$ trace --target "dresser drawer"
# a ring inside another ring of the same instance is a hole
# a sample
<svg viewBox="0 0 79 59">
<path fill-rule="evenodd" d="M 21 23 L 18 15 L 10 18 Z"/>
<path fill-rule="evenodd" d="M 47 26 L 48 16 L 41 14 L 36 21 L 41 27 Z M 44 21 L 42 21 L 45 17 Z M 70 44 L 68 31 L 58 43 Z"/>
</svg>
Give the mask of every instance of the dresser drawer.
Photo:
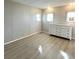
<svg viewBox="0 0 79 59">
<path fill-rule="evenodd" d="M 54 25 L 56 24 L 52 25 L 51 24 L 49 32 L 51 32 L 51 34 L 63 37 L 71 39 L 72 35 L 72 27 L 70 26 L 58 25 Z"/>
</svg>

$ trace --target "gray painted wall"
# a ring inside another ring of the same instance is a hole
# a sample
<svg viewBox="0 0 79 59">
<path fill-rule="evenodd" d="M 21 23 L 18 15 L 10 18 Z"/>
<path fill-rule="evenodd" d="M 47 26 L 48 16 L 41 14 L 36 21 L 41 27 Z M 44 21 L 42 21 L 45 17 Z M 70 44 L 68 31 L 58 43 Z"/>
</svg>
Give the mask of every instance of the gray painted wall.
<svg viewBox="0 0 79 59">
<path fill-rule="evenodd" d="M 4 5 L 5 3 L 4 8 L 4 14 L 5 12 L 4 17 L 4 21 L 5 31 L 4 29 L 5 33 L 4 38 L 5 38 L 4 42 L 6 43 L 7 42 L 20 38 L 31 34 L 37 32 L 41 31 L 41 22 L 36 20 L 36 14 L 39 14 L 37 13 L 41 14 L 41 10 L 30 6 L 24 5 L 17 3 L 5 0 Z"/>
<path fill-rule="evenodd" d="M 69 24 L 66 20 L 66 16 L 68 15 L 66 15 L 68 11 L 74 11 L 74 9 L 69 10 L 64 8 L 66 7 L 64 6 L 60 6 L 62 7 L 56 7 L 52 8 L 55 10 L 49 10 L 45 9 L 43 12 L 43 15 L 42 24 L 43 22 L 42 27 L 42 31 L 48 33 L 49 31 L 49 24 L 46 18 L 48 13 L 53 13 L 54 15 L 53 22 L 51 23 L 56 24 L 62 24 L 69 25 Z M 72 36 L 74 40 L 75 37 L 75 31 L 74 22 L 72 26 L 73 26 L 73 31 Z"/>
<path fill-rule="evenodd" d="M 46 20 L 46 17 L 47 13 L 54 13 L 54 19 L 53 23 L 56 24 L 68 24 L 66 21 L 66 15 L 67 11 L 63 8 L 65 7 L 56 7 L 55 6 L 54 11 L 49 12 L 46 10 L 42 10 L 29 6 L 20 4 L 15 2 L 10 2 L 12 1 L 5 0 L 4 5 L 5 3 L 4 8 L 4 14 L 5 12 L 4 16 L 4 20 L 5 30 L 4 28 L 5 33 L 4 36 L 5 40 L 4 41 L 5 43 L 19 38 L 29 35 L 33 33 L 41 31 L 42 28 L 42 31 L 47 32 L 48 34 L 49 24 Z M 42 14 L 42 21 L 37 21 L 36 18 L 36 14 L 39 14 L 37 13 Z M 74 31 L 75 30 L 74 27 L 73 25 L 73 35 L 72 33 L 74 39 L 75 34 Z"/>
</svg>

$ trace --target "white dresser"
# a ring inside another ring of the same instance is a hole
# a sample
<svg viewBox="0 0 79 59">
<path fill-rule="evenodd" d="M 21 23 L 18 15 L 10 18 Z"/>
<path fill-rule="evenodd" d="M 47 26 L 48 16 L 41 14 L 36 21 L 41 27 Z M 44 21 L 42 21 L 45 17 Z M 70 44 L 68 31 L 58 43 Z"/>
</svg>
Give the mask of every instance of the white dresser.
<svg viewBox="0 0 79 59">
<path fill-rule="evenodd" d="M 49 34 L 50 34 L 62 37 L 67 38 L 71 40 L 72 36 L 72 26 L 64 25 L 54 24 L 50 24 L 49 27 Z"/>
</svg>

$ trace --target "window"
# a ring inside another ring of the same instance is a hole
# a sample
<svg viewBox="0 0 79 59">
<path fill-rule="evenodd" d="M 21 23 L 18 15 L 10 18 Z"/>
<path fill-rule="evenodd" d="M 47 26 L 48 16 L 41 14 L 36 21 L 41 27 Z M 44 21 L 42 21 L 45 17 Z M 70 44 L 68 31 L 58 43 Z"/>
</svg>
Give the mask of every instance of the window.
<svg viewBox="0 0 79 59">
<path fill-rule="evenodd" d="M 52 14 L 47 14 L 47 21 L 49 22 L 53 22 L 53 14 L 51 13 Z"/>
<path fill-rule="evenodd" d="M 67 15 L 67 21 L 70 22 L 74 22 L 75 14 L 75 12 L 68 12 Z"/>
<path fill-rule="evenodd" d="M 36 14 L 36 19 L 37 21 L 41 21 L 41 15 L 40 14 Z"/>
</svg>

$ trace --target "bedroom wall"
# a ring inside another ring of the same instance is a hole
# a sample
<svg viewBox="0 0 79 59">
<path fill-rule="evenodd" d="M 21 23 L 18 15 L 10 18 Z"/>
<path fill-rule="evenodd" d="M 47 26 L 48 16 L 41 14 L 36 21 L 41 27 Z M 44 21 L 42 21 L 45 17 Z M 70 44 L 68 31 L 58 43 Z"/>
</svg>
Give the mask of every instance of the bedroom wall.
<svg viewBox="0 0 79 59">
<path fill-rule="evenodd" d="M 65 6 L 56 7 L 52 8 L 48 9 L 50 8 L 43 10 L 43 18 L 42 23 L 43 21 L 42 30 L 42 31 L 48 33 L 49 31 L 49 23 L 46 18 L 48 13 L 53 13 L 54 14 L 53 21 L 52 23 L 55 24 L 62 24 L 69 25 L 70 23 L 66 21 L 67 12 L 72 11 L 74 11 L 75 7 L 74 9 L 74 6 L 70 7 L 72 6 L 65 5 Z M 75 37 L 75 31 L 74 27 L 75 29 L 74 22 L 72 26 L 73 26 L 73 31 L 72 36 L 74 40 Z"/>
<path fill-rule="evenodd" d="M 4 21 L 5 31 L 4 29 L 5 33 L 4 38 L 6 39 L 4 41 L 5 43 L 19 38 L 29 35 L 33 33 L 40 32 L 41 30 L 41 21 L 37 21 L 36 18 L 36 14 L 41 14 L 41 10 L 40 9 L 25 5 L 20 4 L 15 2 L 10 2 L 12 1 L 5 0 L 4 3 L 4 14 L 5 12 L 4 17 Z"/>
</svg>

